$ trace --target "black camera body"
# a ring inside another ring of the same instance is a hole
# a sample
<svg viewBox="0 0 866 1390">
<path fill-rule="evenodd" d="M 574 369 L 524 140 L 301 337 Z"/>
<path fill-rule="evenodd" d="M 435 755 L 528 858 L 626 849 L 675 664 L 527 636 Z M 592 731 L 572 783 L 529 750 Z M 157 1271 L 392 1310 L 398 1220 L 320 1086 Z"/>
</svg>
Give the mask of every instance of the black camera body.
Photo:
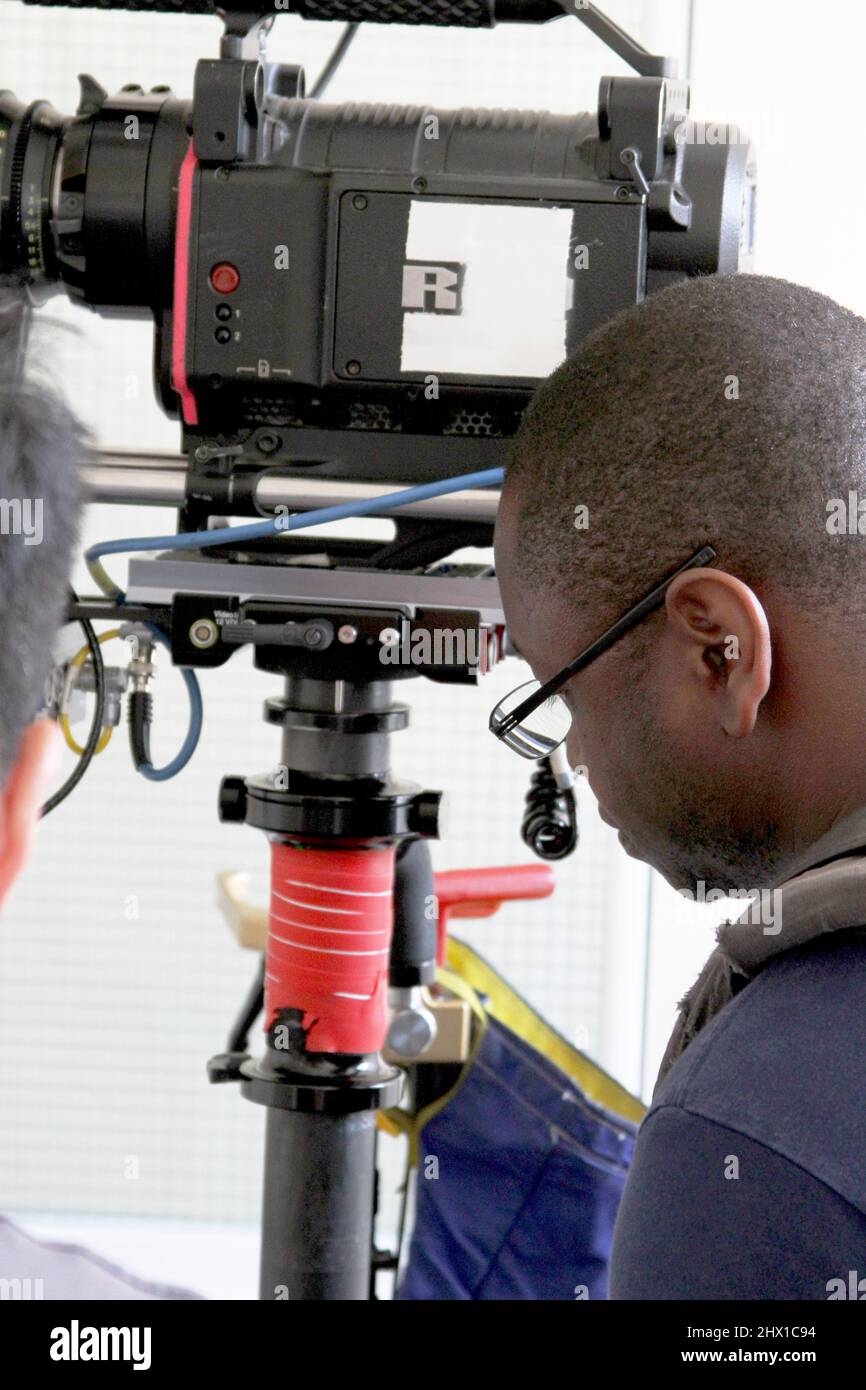
<svg viewBox="0 0 866 1390">
<path fill-rule="evenodd" d="M 110 99 L 92 78 L 82 78 L 78 114 L 63 118 L 42 101 L 25 107 L 8 92 L 0 93 L 0 278 L 43 292 L 58 287 L 101 313 L 152 314 L 156 326 L 155 377 L 161 407 L 181 420 L 190 473 L 188 521 L 199 524 L 210 509 L 253 510 L 245 483 L 268 465 L 330 479 L 426 482 L 502 466 L 522 414 L 538 383 L 597 326 L 677 278 L 742 269 L 750 252 L 755 171 L 748 145 L 694 140 L 687 85 L 667 76 L 603 77 L 595 115 L 323 102 L 305 96 L 301 68 L 265 63 L 250 43 L 265 21 L 249 12 L 218 58 L 199 61 L 191 105 L 164 89 L 125 88 Z"/>
</svg>

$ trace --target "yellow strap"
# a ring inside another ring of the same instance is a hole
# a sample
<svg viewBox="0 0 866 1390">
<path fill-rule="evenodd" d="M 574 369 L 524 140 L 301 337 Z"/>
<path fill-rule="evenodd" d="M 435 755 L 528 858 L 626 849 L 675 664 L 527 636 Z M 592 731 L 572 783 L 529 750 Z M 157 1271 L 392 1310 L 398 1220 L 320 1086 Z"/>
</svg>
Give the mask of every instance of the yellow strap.
<svg viewBox="0 0 866 1390">
<path fill-rule="evenodd" d="M 470 1054 L 455 1084 L 444 1094 L 415 1115 L 398 1108 L 378 1114 L 380 1128 L 393 1135 L 404 1132 L 408 1139 L 407 1171 L 418 1164 L 420 1147 L 420 1130 L 452 1100 L 470 1072 L 487 1029 L 489 1016 L 497 1019 L 576 1082 L 586 1096 L 615 1115 L 640 1123 L 646 1112 L 646 1106 L 617 1082 L 603 1069 L 560 1036 L 494 969 L 465 943 L 449 936 L 447 948 L 448 967 L 437 969 L 437 981 L 470 1004 L 477 1023 Z M 481 1004 L 478 994 L 486 996 L 486 1007 Z"/>
<path fill-rule="evenodd" d="M 576 1082 L 587 1097 L 615 1114 L 639 1124 L 647 1111 L 643 1102 L 628 1091 L 597 1064 L 566 1041 L 481 957 L 466 944 L 454 937 L 448 939 L 447 958 L 449 966 L 480 994 L 487 997 L 487 1012 L 556 1065 Z"/>
<path fill-rule="evenodd" d="M 458 974 L 448 968 L 438 967 L 436 975 L 437 982 L 468 1003 L 475 1017 L 477 1026 L 474 1030 L 470 1053 L 455 1083 L 449 1090 L 418 1112 L 411 1113 L 399 1108 L 378 1112 L 378 1122 L 381 1129 L 391 1135 L 405 1134 L 408 1140 L 407 1173 L 419 1163 L 420 1132 L 454 1097 L 470 1071 L 488 1026 L 487 1016 L 474 991 Z"/>
</svg>

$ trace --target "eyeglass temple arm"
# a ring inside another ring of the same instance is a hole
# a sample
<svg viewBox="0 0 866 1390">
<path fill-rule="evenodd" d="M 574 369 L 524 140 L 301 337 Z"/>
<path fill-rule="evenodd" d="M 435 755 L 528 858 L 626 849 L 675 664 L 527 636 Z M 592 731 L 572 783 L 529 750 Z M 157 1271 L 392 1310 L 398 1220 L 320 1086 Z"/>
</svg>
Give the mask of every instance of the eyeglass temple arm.
<svg viewBox="0 0 866 1390">
<path fill-rule="evenodd" d="M 662 604 L 669 588 L 676 578 L 690 569 L 708 566 L 718 557 L 714 547 L 705 546 L 642 599 L 571 663 L 519 706 L 497 726 L 492 715 L 489 728 L 501 738 L 560 689 L 562 685 L 608 649 L 652 611 Z"/>
</svg>

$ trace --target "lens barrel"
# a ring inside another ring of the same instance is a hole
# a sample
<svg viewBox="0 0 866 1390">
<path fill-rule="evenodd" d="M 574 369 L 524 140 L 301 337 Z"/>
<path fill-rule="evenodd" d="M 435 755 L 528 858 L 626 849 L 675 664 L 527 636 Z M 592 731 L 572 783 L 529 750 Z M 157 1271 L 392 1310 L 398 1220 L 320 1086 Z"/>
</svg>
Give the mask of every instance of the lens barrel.
<svg viewBox="0 0 866 1390">
<path fill-rule="evenodd" d="M 47 286 L 59 276 L 51 225 L 55 170 L 67 119 L 55 111 L 47 101 L 38 100 L 25 107 L 9 90 L 0 93 L 0 283 L 34 287 Z"/>
</svg>

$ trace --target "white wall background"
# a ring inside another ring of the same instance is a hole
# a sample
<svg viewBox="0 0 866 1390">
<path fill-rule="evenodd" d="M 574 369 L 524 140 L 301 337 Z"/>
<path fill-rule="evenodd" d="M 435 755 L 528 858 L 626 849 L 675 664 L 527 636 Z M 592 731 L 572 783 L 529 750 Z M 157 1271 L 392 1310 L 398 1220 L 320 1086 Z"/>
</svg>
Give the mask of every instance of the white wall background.
<svg viewBox="0 0 866 1390">
<path fill-rule="evenodd" d="M 219 1296 L 254 1294 L 255 1222 L 259 1204 L 262 1114 L 234 1091 L 205 1085 L 204 1060 L 220 1047 L 255 965 L 234 944 L 214 910 L 213 877 L 222 867 L 247 867 L 263 897 L 267 846 L 254 832 L 217 824 L 214 798 L 223 773 L 258 771 L 278 759 L 275 737 L 260 720 L 261 701 L 278 688 L 241 654 L 219 673 L 204 676 L 205 732 L 193 765 L 174 783 L 155 787 L 132 774 L 122 729 L 67 805 L 42 825 L 36 853 L 0 924 L 0 1208 L 39 1228 L 72 1230 L 144 1273 L 185 1280 Z M 759 270 L 803 280 L 864 311 L 863 189 L 857 175 L 862 113 L 855 65 L 861 61 L 866 15 L 857 0 L 828 0 L 819 13 L 798 0 L 696 0 L 693 16 L 686 0 L 620 0 L 602 7 L 648 47 L 685 54 L 691 37 L 696 114 L 753 126 L 760 138 Z M 582 785 L 582 847 L 558 872 L 557 896 L 546 905 L 507 906 L 496 919 L 461 929 L 563 1033 L 635 1090 L 649 1091 L 679 997 L 705 958 L 720 912 L 693 910 L 621 851 Z M 489 33 L 369 27 L 361 33 L 328 93 L 328 100 L 367 99 L 470 105 L 594 109 L 599 75 L 626 70 L 575 22 L 537 31 L 505 27 Z M 413 732 L 394 739 L 394 767 L 428 786 L 447 786 L 452 806 L 449 837 L 433 851 L 437 868 L 528 861 L 518 830 L 528 769 L 485 735 L 487 712 L 526 669 L 509 661 L 474 693 L 411 683 Z M 111 92 L 129 80 L 189 92 L 196 57 L 216 51 L 219 24 L 211 19 L 33 10 L 5 0 L 0 7 L 0 85 L 74 109 L 77 71 L 91 71 Z M 99 319 L 56 299 L 48 307 L 50 356 L 62 387 L 104 444 L 177 448 L 177 433 L 152 401 L 149 326 Z M 272 58 L 303 62 L 312 81 L 339 34 L 336 27 L 280 17 L 269 49 Z M 89 514 L 86 541 L 170 529 L 168 512 L 99 508 Z M 166 669 L 157 684 L 156 758 L 170 757 L 183 734 L 184 703 L 178 674 Z M 385 1173 L 390 1212 L 399 1174 L 393 1160 Z"/>
</svg>

